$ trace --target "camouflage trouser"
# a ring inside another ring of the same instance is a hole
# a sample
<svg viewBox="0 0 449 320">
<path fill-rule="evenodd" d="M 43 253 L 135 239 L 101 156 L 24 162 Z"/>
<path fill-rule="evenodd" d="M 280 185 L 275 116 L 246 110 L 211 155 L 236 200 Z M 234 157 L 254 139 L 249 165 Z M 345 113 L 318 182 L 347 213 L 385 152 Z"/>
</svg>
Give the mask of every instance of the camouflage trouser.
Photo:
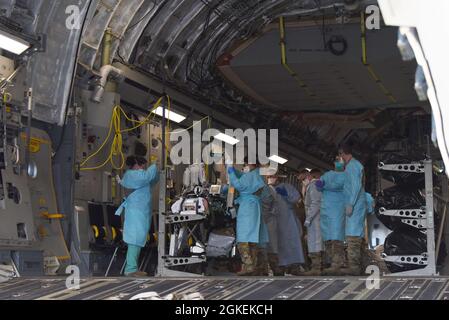
<svg viewBox="0 0 449 320">
<path fill-rule="evenodd" d="M 330 240 L 324 242 L 325 249 L 324 254 L 324 258 L 323 265 L 326 266 L 330 265 L 332 262 L 332 250 L 333 252 L 332 244 L 332 240 Z"/>
<path fill-rule="evenodd" d="M 343 241 L 333 240 L 327 242 L 326 244 L 326 250 L 328 250 L 327 254 L 330 259 L 330 267 L 323 270 L 323 275 L 333 275 L 335 276 L 340 274 L 340 269 L 343 268 L 345 261 L 345 254 L 344 245 Z"/>
<path fill-rule="evenodd" d="M 309 257 L 311 260 L 311 269 L 303 274 L 305 276 L 318 276 L 322 275 L 322 274 L 323 252 L 320 252 L 316 253 L 309 253 Z"/>
<path fill-rule="evenodd" d="M 241 272 L 237 273 L 240 275 L 253 275 L 257 272 L 256 268 L 257 262 L 257 244 L 253 243 L 238 243 L 238 251 L 239 251 L 242 262 L 242 268 Z"/>
<path fill-rule="evenodd" d="M 268 274 L 268 267 L 267 254 L 266 249 L 259 246 L 256 246 L 256 262 L 255 260 L 256 267 L 256 271 L 257 275 L 262 276 L 267 276 Z"/>
<path fill-rule="evenodd" d="M 360 275 L 362 266 L 362 244 L 364 239 L 359 237 L 347 237 L 348 250 L 347 255 L 348 253 L 348 263 L 349 275 Z"/>
<path fill-rule="evenodd" d="M 368 245 L 365 240 L 364 242 L 363 240 L 362 247 L 362 272 L 364 272 L 367 268 L 369 266 L 373 265 L 377 266 L 382 274 L 386 274 L 390 273 L 388 268 L 384 260 L 374 252 L 370 250 L 369 251 Z"/>
</svg>

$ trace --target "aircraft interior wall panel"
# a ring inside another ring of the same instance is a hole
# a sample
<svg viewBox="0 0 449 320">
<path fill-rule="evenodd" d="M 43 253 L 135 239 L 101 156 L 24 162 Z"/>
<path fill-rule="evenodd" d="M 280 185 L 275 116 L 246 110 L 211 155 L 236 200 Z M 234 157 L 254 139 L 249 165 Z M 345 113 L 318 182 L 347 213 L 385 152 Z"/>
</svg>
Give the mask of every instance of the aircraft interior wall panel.
<svg viewBox="0 0 449 320">
<path fill-rule="evenodd" d="M 102 103 L 97 104 L 90 101 L 90 92 L 85 91 L 82 96 L 84 108 L 80 135 L 77 154 L 79 163 L 83 162 L 86 158 L 95 153 L 105 140 L 108 134 L 113 108 L 121 105 L 119 95 L 114 93 L 106 92 Z M 112 165 L 108 162 L 104 167 L 93 170 L 82 170 L 80 173 L 80 179 L 76 182 L 75 197 L 78 201 L 90 201 L 104 203 L 113 203 L 118 206 L 122 200 L 129 193 L 116 184 L 114 192 L 113 191 L 112 177 L 118 174 L 122 177 L 128 168 L 124 165 L 122 170 L 113 170 Z M 148 125 L 144 125 L 137 130 L 122 133 L 124 159 L 134 154 L 136 142 L 140 142 L 147 147 L 147 152 L 146 157 L 150 162 L 154 162 L 160 167 L 162 163 L 162 132 L 160 126 L 156 123 Z M 110 139 L 103 149 L 84 166 L 86 168 L 92 168 L 101 164 L 108 158 L 111 148 L 111 143 L 112 139 Z M 158 212 L 158 204 L 159 190 L 158 185 L 153 188 L 153 211 Z M 134 126 L 135 124 L 126 121 L 122 115 L 121 122 L 121 130 Z M 138 115 L 130 110 L 122 106 L 127 115 L 136 114 L 139 120 L 143 121 L 146 116 Z M 114 157 L 114 162 L 118 168 L 122 164 L 120 157 Z"/>
<path fill-rule="evenodd" d="M 56 198 L 56 191 L 54 186 L 51 154 L 52 148 L 49 136 L 43 131 L 34 129 L 32 135 L 34 142 L 36 152 L 32 152 L 30 157 L 32 162 L 36 169 L 36 177 L 28 177 L 32 208 L 36 229 L 36 237 L 38 241 L 37 248 L 44 251 L 44 256 L 56 256 L 60 262 L 68 260 L 70 255 L 64 239 L 60 219 L 49 219 L 49 215 L 57 215 L 62 214 L 61 219 L 67 219 L 66 215 L 58 210 Z"/>
<path fill-rule="evenodd" d="M 51 144 L 49 136 L 43 130 L 33 129 L 31 137 L 30 150 L 30 176 L 24 169 L 20 170 L 13 166 L 11 159 L 11 148 L 7 148 L 6 155 L 6 168 L 1 170 L 3 187 L 5 191 L 4 205 L 0 207 L 0 247 L 30 249 L 43 251 L 44 256 L 56 256 L 61 263 L 70 257 L 64 238 L 59 218 L 65 219 L 64 215 L 54 219 L 49 217 L 61 214 L 57 207 L 55 191 L 53 183 L 51 153 Z M 26 136 L 22 133 L 19 154 L 23 158 L 25 154 L 25 140 Z"/>
</svg>

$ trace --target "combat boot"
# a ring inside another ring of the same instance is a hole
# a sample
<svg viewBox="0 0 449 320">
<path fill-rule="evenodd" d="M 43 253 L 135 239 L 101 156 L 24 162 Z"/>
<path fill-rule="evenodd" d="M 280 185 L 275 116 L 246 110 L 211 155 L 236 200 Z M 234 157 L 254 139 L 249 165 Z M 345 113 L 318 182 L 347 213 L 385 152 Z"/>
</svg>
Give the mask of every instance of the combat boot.
<svg viewBox="0 0 449 320">
<path fill-rule="evenodd" d="M 331 258 L 331 264 L 330 268 L 327 268 L 323 270 L 323 275 L 330 276 L 336 276 L 343 275 L 341 271 L 341 270 L 344 266 L 345 258 L 345 254 L 344 245 L 343 241 L 334 240 L 332 241 Z"/>
<path fill-rule="evenodd" d="M 242 262 L 242 269 L 240 272 L 236 272 L 238 276 L 254 276 L 256 273 L 256 268 L 255 261 L 256 263 L 255 251 L 253 247 L 253 244 L 247 243 L 239 243 L 238 246 L 238 251 L 239 251 Z"/>
<path fill-rule="evenodd" d="M 295 276 L 303 276 L 305 271 L 303 267 L 299 264 L 294 264 L 287 267 L 287 273 L 292 275 Z"/>
<path fill-rule="evenodd" d="M 321 276 L 322 274 L 322 266 L 323 256 L 322 252 L 318 252 L 320 253 L 309 253 L 309 256 L 311 260 L 311 269 L 308 271 L 301 274 L 304 276 Z"/>
<path fill-rule="evenodd" d="M 333 240 L 329 240 L 324 242 L 324 247 L 325 245 L 323 264 L 323 268 L 327 268 L 331 266 L 332 262 Z"/>
<path fill-rule="evenodd" d="M 140 278 L 148 277 L 148 274 L 145 272 L 139 271 L 135 272 L 125 275 L 127 276 L 125 277 Z"/>
<path fill-rule="evenodd" d="M 258 246 L 256 246 L 254 250 L 255 250 L 256 262 L 255 260 L 256 268 L 256 275 L 259 276 L 267 276 L 269 275 L 268 264 L 266 253 L 266 249 Z"/>
<path fill-rule="evenodd" d="M 278 256 L 277 254 L 269 253 L 268 256 L 268 261 L 271 269 L 273 273 L 273 276 L 283 276 L 285 275 L 285 271 L 284 268 L 279 266 L 279 261 Z"/>
<path fill-rule="evenodd" d="M 348 268 L 341 268 L 341 274 L 349 276 L 361 276 L 361 270 L 362 256 L 361 258 L 363 238 L 357 237 L 347 237 L 348 251 Z"/>
</svg>

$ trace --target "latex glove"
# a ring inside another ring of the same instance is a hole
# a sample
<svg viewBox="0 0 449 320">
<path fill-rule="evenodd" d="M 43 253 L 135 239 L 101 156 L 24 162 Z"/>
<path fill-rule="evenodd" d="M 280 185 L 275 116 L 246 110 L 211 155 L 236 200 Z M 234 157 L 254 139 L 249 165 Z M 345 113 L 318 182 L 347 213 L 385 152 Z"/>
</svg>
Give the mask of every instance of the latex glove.
<svg viewBox="0 0 449 320">
<path fill-rule="evenodd" d="M 347 217 L 351 217 L 353 213 L 353 207 L 349 205 L 350 206 L 346 206 L 346 215 Z"/>
<path fill-rule="evenodd" d="M 288 193 L 286 189 L 283 187 L 278 187 L 277 189 L 276 187 L 276 192 L 280 195 L 284 197 L 288 197 Z"/>
<path fill-rule="evenodd" d="M 122 180 L 118 174 L 117 174 L 115 178 L 117 183 L 120 184 L 121 184 Z"/>
<path fill-rule="evenodd" d="M 311 222 L 308 220 L 306 220 L 304 224 L 304 227 L 308 228 L 309 226 L 310 228 Z"/>
<path fill-rule="evenodd" d="M 315 183 L 317 190 L 321 192 L 322 191 L 323 191 L 325 184 L 325 182 L 320 180 L 317 180 Z"/>
<path fill-rule="evenodd" d="M 228 171 L 228 174 L 230 174 L 234 173 L 234 175 L 236 171 L 235 168 L 230 166 L 227 171 Z"/>
</svg>

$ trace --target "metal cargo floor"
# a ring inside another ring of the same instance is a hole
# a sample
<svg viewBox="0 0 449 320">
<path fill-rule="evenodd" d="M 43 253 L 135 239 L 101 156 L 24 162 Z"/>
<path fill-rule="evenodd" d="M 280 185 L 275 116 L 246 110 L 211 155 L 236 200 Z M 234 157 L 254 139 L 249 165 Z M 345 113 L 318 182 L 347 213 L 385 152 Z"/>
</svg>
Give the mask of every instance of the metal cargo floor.
<svg viewBox="0 0 449 320">
<path fill-rule="evenodd" d="M 184 293 L 199 292 L 208 300 L 434 300 L 449 300 L 449 278 L 445 277 L 431 278 L 398 278 L 390 277 L 382 278 L 379 289 L 367 290 L 364 278 L 316 278 L 296 277 L 274 278 L 245 278 L 227 277 L 225 278 L 169 278 L 145 278 L 141 279 L 121 278 L 94 278 L 81 280 L 81 289 L 76 291 L 66 289 L 65 278 L 19 278 L 0 284 L 0 300 L 127 300 L 138 293 L 154 291 L 161 296 L 171 293 Z"/>
</svg>

